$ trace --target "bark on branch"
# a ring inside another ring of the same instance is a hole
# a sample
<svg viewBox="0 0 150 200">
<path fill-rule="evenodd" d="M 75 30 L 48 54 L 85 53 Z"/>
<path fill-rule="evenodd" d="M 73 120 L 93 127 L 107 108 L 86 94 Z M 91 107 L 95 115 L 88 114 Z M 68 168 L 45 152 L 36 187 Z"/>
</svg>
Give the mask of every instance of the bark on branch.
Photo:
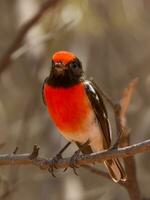
<svg viewBox="0 0 150 200">
<path fill-rule="evenodd" d="M 77 159 L 77 166 L 83 166 L 81 165 L 91 164 L 97 162 L 102 162 L 105 160 L 107 160 L 120 157 L 123 158 L 130 157 L 140 153 L 142 153 L 150 151 L 150 140 L 147 140 L 142 142 L 125 147 L 116 149 L 112 149 L 101 152 L 95 153 L 93 153 L 89 155 L 80 155 Z M 12 154 L 0 155 L 0 165 L 27 165 L 32 164 L 42 169 L 49 169 L 52 165 L 52 160 L 49 160 L 45 158 L 39 157 L 38 156 L 39 147 L 37 147 L 35 146 L 33 151 L 32 153 L 22 154 Z M 56 163 L 56 167 L 59 169 L 62 168 L 66 168 L 69 167 L 70 162 L 70 158 L 65 158 L 60 160 Z"/>
</svg>

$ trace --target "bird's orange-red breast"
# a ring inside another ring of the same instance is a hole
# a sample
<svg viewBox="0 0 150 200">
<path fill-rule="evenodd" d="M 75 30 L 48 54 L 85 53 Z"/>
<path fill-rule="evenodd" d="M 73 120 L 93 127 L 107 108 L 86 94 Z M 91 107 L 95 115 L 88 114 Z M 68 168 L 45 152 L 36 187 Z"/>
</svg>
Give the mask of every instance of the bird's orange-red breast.
<svg viewBox="0 0 150 200">
<path fill-rule="evenodd" d="M 90 110 L 89 101 L 85 92 L 84 86 L 82 82 L 76 85 L 68 88 L 59 87 L 61 88 L 56 88 L 47 84 L 45 84 L 44 89 L 44 94 L 46 103 L 48 107 L 48 110 L 57 127 L 59 130 L 70 133 L 75 133 L 79 132 L 83 127 L 82 126 L 88 115 Z"/>
</svg>

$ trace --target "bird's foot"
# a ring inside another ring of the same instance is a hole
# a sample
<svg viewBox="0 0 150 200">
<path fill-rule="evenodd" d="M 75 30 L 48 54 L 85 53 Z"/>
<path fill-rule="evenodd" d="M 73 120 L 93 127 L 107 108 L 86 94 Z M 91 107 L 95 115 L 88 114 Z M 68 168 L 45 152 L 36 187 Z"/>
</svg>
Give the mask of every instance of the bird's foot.
<svg viewBox="0 0 150 200">
<path fill-rule="evenodd" d="M 78 167 L 76 164 L 78 156 L 79 156 L 80 152 L 83 152 L 81 151 L 85 149 L 84 148 L 88 145 L 89 145 L 89 139 L 88 141 L 81 145 L 80 144 L 80 149 L 79 149 L 76 151 L 75 152 L 71 158 L 70 161 L 70 165 L 69 165 L 73 170 L 76 175 L 78 175 L 76 171 L 76 170 Z M 68 168 L 65 168 L 64 171 L 65 172 Z"/>
<path fill-rule="evenodd" d="M 61 159 L 62 159 L 62 157 L 61 153 L 58 153 L 57 155 L 52 158 L 52 163 L 48 170 L 50 174 L 54 177 L 56 177 L 54 173 L 54 169 L 57 169 L 56 163 Z"/>
<path fill-rule="evenodd" d="M 78 174 L 76 170 L 78 167 L 76 164 L 77 160 L 78 157 L 81 151 L 80 149 L 76 151 L 75 152 L 72 157 L 71 157 L 69 166 L 72 168 L 76 176 L 77 175 L 78 177 Z"/>
</svg>

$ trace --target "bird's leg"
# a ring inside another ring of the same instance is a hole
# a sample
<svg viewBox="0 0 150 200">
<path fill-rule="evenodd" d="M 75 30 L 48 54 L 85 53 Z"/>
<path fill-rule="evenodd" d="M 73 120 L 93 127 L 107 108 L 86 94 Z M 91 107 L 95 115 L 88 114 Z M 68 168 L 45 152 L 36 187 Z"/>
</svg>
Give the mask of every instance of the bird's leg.
<svg viewBox="0 0 150 200">
<path fill-rule="evenodd" d="M 72 157 L 71 157 L 69 166 L 72 168 L 76 176 L 77 175 L 78 175 L 76 171 L 76 168 L 78 168 L 76 165 L 77 159 L 80 153 L 81 151 L 82 153 L 82 151 L 85 147 L 86 146 L 89 144 L 89 141 L 88 141 L 82 145 L 81 146 L 76 152 L 75 150 L 75 152 Z"/>
<path fill-rule="evenodd" d="M 56 163 L 57 162 L 61 159 L 62 159 L 62 154 L 68 147 L 71 143 L 72 142 L 68 142 L 56 155 L 57 156 L 54 156 L 52 160 Z M 55 165 L 54 163 L 54 167 L 57 168 Z"/>
<path fill-rule="evenodd" d="M 62 160 L 62 154 L 68 147 L 71 143 L 72 142 L 69 142 L 56 154 L 57 155 L 52 158 L 52 164 L 50 168 L 48 170 L 54 178 L 55 177 L 56 177 L 54 173 L 54 168 L 57 169 L 56 164 L 61 158 Z"/>
</svg>

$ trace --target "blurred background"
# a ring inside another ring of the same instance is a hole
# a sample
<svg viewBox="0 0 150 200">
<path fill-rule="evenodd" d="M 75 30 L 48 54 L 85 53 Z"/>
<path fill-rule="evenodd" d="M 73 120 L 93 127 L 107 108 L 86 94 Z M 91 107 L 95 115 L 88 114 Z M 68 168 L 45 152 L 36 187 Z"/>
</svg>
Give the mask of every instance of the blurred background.
<svg viewBox="0 0 150 200">
<path fill-rule="evenodd" d="M 131 129 L 131 143 L 140 142 L 150 137 L 150 42 L 150 1 L 144 0 L 117 0 L 113 1 L 109 0 L 73 0 L 60 0 L 49 10 L 45 14 L 36 25 L 29 31 L 20 47 L 11 55 L 11 64 L 0 75 L 0 154 L 7 153 L 12 153 L 17 145 L 19 148 L 19 153 L 31 152 L 34 144 L 40 145 L 40 155 L 50 158 L 55 155 L 66 142 L 58 133 L 53 124 L 42 101 L 41 93 L 43 80 L 49 73 L 51 64 L 50 59 L 54 52 L 60 50 L 68 50 L 74 52 L 82 62 L 88 78 L 93 77 L 101 89 L 103 90 L 116 101 L 120 98 L 123 90 L 132 79 L 139 76 L 139 84 L 129 108 L 128 115 L 128 125 Z M 38 200 L 102 200 L 128 200 L 129 198 L 125 189 L 109 180 L 95 175 L 83 169 L 78 170 L 80 176 L 75 176 L 70 168 L 65 174 L 61 170 L 56 172 L 57 178 L 53 179 L 48 172 L 40 170 L 33 166 L 6 166 L 0 168 L 0 199 L 5 200 L 35 199 Z M 12 43 L 21 26 L 29 20 L 38 10 L 43 0 L 0 0 L 0 60 L 8 48 Z M 136 156 L 137 176 L 142 196 L 146 198 L 150 197 L 150 192 L 149 188 L 150 182 L 150 155 L 145 153 Z M 72 146 L 65 155 L 68 156 L 76 148 Z"/>
</svg>

